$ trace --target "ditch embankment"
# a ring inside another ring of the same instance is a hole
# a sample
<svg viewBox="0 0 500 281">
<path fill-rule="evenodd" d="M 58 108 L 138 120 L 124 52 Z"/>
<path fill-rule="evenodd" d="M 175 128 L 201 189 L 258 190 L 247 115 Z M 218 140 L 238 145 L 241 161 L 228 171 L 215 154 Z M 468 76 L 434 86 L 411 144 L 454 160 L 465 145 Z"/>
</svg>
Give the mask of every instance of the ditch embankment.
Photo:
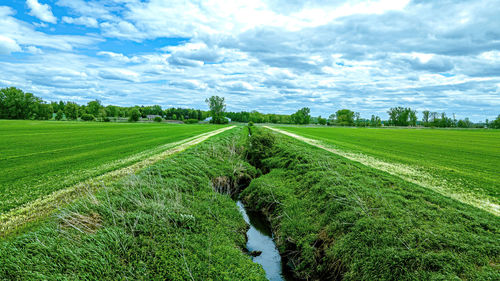
<svg viewBox="0 0 500 281">
<path fill-rule="evenodd" d="M 298 278 L 311 280 L 494 280 L 500 277 L 498 265 L 500 258 L 500 224 L 496 216 L 385 172 L 368 167 L 281 134 L 272 133 L 264 128 L 255 128 L 250 139 L 249 150 L 256 150 L 248 156 L 250 163 L 261 170 L 263 175 L 253 180 L 240 196 L 245 205 L 266 215 L 271 224 L 275 241 L 280 252 Z"/>
</svg>

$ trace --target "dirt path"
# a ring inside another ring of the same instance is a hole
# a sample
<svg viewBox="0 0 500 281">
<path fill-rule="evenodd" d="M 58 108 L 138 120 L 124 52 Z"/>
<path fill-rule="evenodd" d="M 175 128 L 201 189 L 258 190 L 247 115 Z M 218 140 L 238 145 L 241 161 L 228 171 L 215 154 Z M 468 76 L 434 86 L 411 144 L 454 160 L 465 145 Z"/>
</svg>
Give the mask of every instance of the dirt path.
<svg viewBox="0 0 500 281">
<path fill-rule="evenodd" d="M 56 191 L 47 196 L 40 198 L 22 206 L 0 215 L 0 236 L 3 236 L 28 223 L 36 220 L 45 217 L 59 208 L 86 194 L 93 193 L 98 189 L 129 175 L 134 174 L 138 171 L 159 161 L 164 159 L 168 156 L 186 149 L 206 140 L 211 137 L 230 129 L 236 126 L 230 126 L 202 134 L 173 143 L 165 145 L 163 148 L 172 147 L 168 149 L 139 161 L 129 166 L 108 172 L 100 176 L 86 180 L 68 188 Z M 127 161 L 131 159 L 143 159 L 141 158 L 145 154 L 142 152 L 132 156 L 125 160 L 117 160 L 120 161 Z"/>
<path fill-rule="evenodd" d="M 290 132 L 267 126 L 263 127 L 297 139 L 309 144 L 320 148 L 348 159 L 362 164 L 388 173 L 399 177 L 405 180 L 437 192 L 443 195 L 454 199 L 466 204 L 471 205 L 484 210 L 497 216 L 500 216 L 500 205 L 493 202 L 488 196 L 474 193 L 467 191 L 467 186 L 462 186 L 460 182 L 451 182 L 436 177 L 427 172 L 422 169 L 408 165 L 397 163 L 386 162 L 371 156 L 359 153 L 348 152 L 334 148 L 330 145 L 320 141 L 308 138 Z"/>
</svg>

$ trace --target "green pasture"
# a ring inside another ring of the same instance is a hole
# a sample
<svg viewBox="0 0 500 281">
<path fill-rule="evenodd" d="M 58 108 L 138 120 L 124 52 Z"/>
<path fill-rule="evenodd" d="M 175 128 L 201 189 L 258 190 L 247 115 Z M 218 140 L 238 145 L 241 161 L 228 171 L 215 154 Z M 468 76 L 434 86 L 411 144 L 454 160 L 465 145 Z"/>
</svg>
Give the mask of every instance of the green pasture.
<svg viewBox="0 0 500 281">
<path fill-rule="evenodd" d="M 494 199 L 500 197 L 500 174 L 498 168 L 500 164 L 500 130 L 420 129 L 368 128 L 312 127 L 280 127 L 280 129 L 310 138 L 320 140 L 338 149 L 366 154 L 386 161 L 407 164 L 417 167 L 436 176 L 447 180 L 467 187 L 469 192 L 484 194 Z"/>
<path fill-rule="evenodd" d="M 14 121 L 0 120 L 0 214 L 55 191 L 89 178 L 97 176 L 109 171 L 129 165 L 142 159 L 140 157 L 131 157 L 141 152 L 146 156 L 160 146 L 186 139 L 219 128 L 211 125 L 184 125 L 172 124 L 118 123 L 52 122 L 42 121 Z"/>
</svg>

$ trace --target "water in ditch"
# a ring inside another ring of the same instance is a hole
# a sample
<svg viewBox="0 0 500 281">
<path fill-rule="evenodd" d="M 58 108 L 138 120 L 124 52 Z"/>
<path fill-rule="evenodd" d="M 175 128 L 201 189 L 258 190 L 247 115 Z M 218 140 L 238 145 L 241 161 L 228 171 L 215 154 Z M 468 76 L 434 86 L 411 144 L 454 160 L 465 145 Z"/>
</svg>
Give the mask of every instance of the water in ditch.
<svg viewBox="0 0 500 281">
<path fill-rule="evenodd" d="M 241 201 L 238 201 L 237 204 L 242 215 L 243 215 L 244 219 L 250 226 L 250 228 L 247 232 L 248 241 L 247 242 L 247 248 L 250 252 L 255 251 L 261 251 L 262 253 L 258 256 L 252 257 L 252 260 L 262 266 L 266 273 L 267 278 L 272 281 L 279 281 L 281 280 L 290 281 L 294 280 L 287 272 L 282 264 L 281 256 L 273 240 L 273 235 L 269 223 L 262 214 L 250 211 L 246 209 Z"/>
</svg>

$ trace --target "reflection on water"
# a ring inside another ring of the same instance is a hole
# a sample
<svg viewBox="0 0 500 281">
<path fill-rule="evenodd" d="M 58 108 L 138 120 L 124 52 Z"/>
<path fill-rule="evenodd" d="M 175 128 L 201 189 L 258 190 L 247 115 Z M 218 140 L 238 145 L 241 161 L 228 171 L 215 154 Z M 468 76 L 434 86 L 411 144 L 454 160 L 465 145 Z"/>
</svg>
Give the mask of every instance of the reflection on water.
<svg viewBox="0 0 500 281">
<path fill-rule="evenodd" d="M 237 205 L 245 220 L 250 226 L 250 228 L 247 233 L 248 240 L 246 246 L 249 251 L 262 251 L 261 255 L 251 258 L 256 263 L 261 264 L 266 273 L 266 277 L 271 281 L 286 280 L 294 280 L 289 277 L 283 276 L 283 267 L 281 261 L 281 257 L 277 248 L 273 240 L 272 232 L 268 221 L 260 214 L 246 210 L 241 201 L 237 201 Z"/>
</svg>

